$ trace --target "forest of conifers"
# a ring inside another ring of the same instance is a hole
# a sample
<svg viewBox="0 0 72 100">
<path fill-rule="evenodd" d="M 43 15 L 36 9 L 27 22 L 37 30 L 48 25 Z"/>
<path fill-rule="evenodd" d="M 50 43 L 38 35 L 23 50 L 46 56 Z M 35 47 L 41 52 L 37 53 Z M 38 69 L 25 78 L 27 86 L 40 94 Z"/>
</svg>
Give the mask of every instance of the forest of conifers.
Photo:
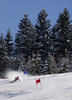
<svg viewBox="0 0 72 100">
<path fill-rule="evenodd" d="M 2 73 L 6 71 L 7 70 L 23 70 L 21 71 L 28 70 L 29 72 L 29 74 L 34 75 L 51 74 L 62 73 L 67 72 L 71 72 L 72 70 L 72 20 L 70 20 L 70 15 L 68 10 L 66 6 L 64 10 L 62 13 L 60 13 L 55 25 L 51 28 L 50 20 L 48 18 L 48 14 L 45 9 L 42 9 L 39 13 L 37 18 L 36 23 L 35 25 L 32 25 L 32 23 L 30 19 L 29 19 L 27 14 L 24 14 L 24 16 L 20 21 L 19 25 L 18 26 L 18 30 L 16 34 L 15 35 L 15 40 L 13 40 L 13 38 L 10 32 L 10 29 L 7 30 L 7 33 L 4 39 L 3 34 L 4 33 L 1 33 L 0 40 L 0 72 Z"/>
</svg>

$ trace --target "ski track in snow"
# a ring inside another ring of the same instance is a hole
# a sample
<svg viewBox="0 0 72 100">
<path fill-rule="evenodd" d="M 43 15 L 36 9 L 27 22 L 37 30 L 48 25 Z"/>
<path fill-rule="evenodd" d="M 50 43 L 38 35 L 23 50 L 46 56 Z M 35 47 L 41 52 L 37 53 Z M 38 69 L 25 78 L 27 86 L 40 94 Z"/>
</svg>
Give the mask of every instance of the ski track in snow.
<svg viewBox="0 0 72 100">
<path fill-rule="evenodd" d="M 61 74 L 56 74 L 50 75 L 34 76 L 30 76 L 28 80 L 28 77 L 27 76 L 25 77 L 22 76 L 22 80 L 20 82 L 18 81 L 14 83 L 8 83 L 12 80 L 8 79 L 0 79 L 0 100 L 25 100 L 23 99 L 28 100 L 72 100 L 72 73 L 65 73 Z M 40 78 L 42 85 L 42 89 L 40 83 L 37 84 L 38 90 L 36 87 L 35 77 L 36 77 L 36 79 Z"/>
</svg>

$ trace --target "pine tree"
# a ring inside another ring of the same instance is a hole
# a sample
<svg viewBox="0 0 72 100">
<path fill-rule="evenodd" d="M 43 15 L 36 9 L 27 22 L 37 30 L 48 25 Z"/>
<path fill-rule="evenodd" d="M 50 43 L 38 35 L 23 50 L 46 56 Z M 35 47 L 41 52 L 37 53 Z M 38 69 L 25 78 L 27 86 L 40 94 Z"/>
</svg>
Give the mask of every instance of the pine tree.
<svg viewBox="0 0 72 100">
<path fill-rule="evenodd" d="M 49 29 L 51 25 L 50 22 L 51 21 L 46 19 L 48 15 L 49 14 L 47 14 L 45 9 L 41 9 L 43 10 L 39 12 L 41 13 L 39 13 L 37 18 L 37 22 L 35 26 L 37 35 L 37 39 L 36 37 L 37 41 L 36 39 L 37 43 L 37 49 L 41 55 L 42 57 L 43 58 L 47 56 L 47 54 L 50 50 L 50 29 Z"/>
<path fill-rule="evenodd" d="M 29 57 L 27 64 L 29 71 L 30 74 L 35 75 L 39 75 L 43 74 L 43 68 L 42 64 L 41 55 L 40 56 L 39 52 L 36 54 L 32 52 L 32 57 Z"/>
<path fill-rule="evenodd" d="M 72 26 L 70 27 L 71 31 L 69 34 L 70 40 L 71 41 L 69 41 L 71 46 L 70 50 L 70 54 L 72 57 Z"/>
<path fill-rule="evenodd" d="M 62 54 L 64 57 L 65 55 L 69 50 L 70 52 L 71 47 L 70 42 L 69 43 L 70 39 L 69 34 L 71 30 L 70 28 L 71 24 L 69 12 L 68 11 L 66 6 L 64 10 L 62 13 L 61 12 L 57 21 L 56 27 L 52 30 L 56 32 L 53 34 L 55 37 L 53 43 L 54 41 L 54 52 L 58 53 L 56 54 L 58 55 Z"/>
<path fill-rule="evenodd" d="M 32 68 L 33 65 L 32 58 L 30 55 L 28 58 L 27 65 L 27 69 L 29 73 L 29 74 L 33 74 L 32 71 L 33 71 Z"/>
<path fill-rule="evenodd" d="M 0 42 L 0 72 L 3 72 L 6 68 L 7 67 L 6 64 L 7 61 L 6 56 L 6 49 L 5 42 L 3 37 L 3 33 L 1 33 Z"/>
<path fill-rule="evenodd" d="M 52 55 L 51 54 L 50 59 L 49 70 L 49 74 L 57 74 L 58 72 L 57 64 L 54 56 Z"/>
<path fill-rule="evenodd" d="M 19 29 L 17 34 L 16 35 L 15 41 L 16 45 L 16 52 L 20 54 L 23 54 L 24 56 L 24 57 L 28 58 L 29 55 L 31 55 L 32 50 L 34 47 L 34 43 L 35 39 L 34 34 L 35 36 L 35 30 L 31 22 L 28 18 L 27 13 L 26 15 L 25 13 L 24 18 L 22 18 L 22 19 L 18 26 Z"/>
<path fill-rule="evenodd" d="M 29 72 L 29 74 L 34 75 L 36 75 L 36 56 L 32 51 L 32 57 L 29 56 L 28 59 L 27 64 Z"/>
<path fill-rule="evenodd" d="M 6 49 L 5 42 L 3 37 L 3 33 L 1 33 L 0 42 L 0 59 L 4 59 L 2 58 L 5 57 L 6 53 Z"/>
<path fill-rule="evenodd" d="M 58 73 L 57 64 L 55 58 L 52 54 L 48 53 L 48 56 L 46 60 L 45 61 L 45 66 L 44 70 L 45 68 L 45 73 L 48 74 L 54 74 Z"/>
<path fill-rule="evenodd" d="M 51 74 L 49 73 L 50 71 L 50 60 L 51 54 L 49 52 L 48 55 L 46 59 L 45 58 L 45 63 L 44 72 L 47 74 Z"/>
<path fill-rule="evenodd" d="M 43 74 L 43 69 L 44 67 L 42 62 L 43 62 L 41 59 L 41 55 L 38 51 L 37 53 L 36 58 L 36 64 L 37 68 L 36 66 L 37 69 L 36 74 L 41 75 Z"/>
<path fill-rule="evenodd" d="M 58 65 L 59 70 L 59 74 L 60 73 L 70 72 L 71 67 L 70 69 L 71 65 L 70 67 L 69 57 L 64 57 L 62 58 L 61 58 Z"/>
<path fill-rule="evenodd" d="M 32 75 L 35 75 L 39 73 L 37 73 L 38 67 L 36 64 L 36 53 L 35 55 L 32 51 L 32 55 L 31 59 L 29 58 L 28 62 L 29 64 L 30 62 L 30 66 L 28 63 L 29 69 L 29 73 Z"/>
<path fill-rule="evenodd" d="M 8 29 L 7 32 L 6 38 L 5 39 L 7 51 L 7 55 L 10 56 L 12 55 L 13 51 L 13 41 L 12 37 L 10 33 L 10 29 Z"/>
</svg>

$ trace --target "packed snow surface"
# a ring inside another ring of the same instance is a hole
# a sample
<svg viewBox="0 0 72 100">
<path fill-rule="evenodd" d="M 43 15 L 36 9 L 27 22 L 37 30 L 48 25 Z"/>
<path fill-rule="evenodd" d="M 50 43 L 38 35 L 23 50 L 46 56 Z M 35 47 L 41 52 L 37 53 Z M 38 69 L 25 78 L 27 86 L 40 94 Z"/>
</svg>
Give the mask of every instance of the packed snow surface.
<svg viewBox="0 0 72 100">
<path fill-rule="evenodd" d="M 29 79 L 28 76 L 23 74 L 23 72 L 19 72 L 9 71 L 11 72 L 7 72 L 7 74 L 6 74 L 8 79 L 0 79 L 0 100 L 72 100 L 72 73 L 54 74 L 50 75 L 34 76 L 29 76 Z M 17 76 L 21 77 L 20 78 L 20 79 L 21 80 L 14 83 L 10 83 L 11 79 L 12 80 Z M 41 85 L 39 82 L 36 87 L 36 79 L 38 79 L 39 77 L 41 81 Z M 42 84 L 42 88 L 41 86 Z"/>
</svg>

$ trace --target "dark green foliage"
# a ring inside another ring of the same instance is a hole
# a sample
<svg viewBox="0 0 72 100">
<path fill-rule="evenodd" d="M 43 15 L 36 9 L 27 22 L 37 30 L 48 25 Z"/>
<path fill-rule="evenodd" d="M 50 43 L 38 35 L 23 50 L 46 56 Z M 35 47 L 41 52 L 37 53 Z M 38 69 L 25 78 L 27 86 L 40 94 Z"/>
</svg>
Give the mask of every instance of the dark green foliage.
<svg viewBox="0 0 72 100">
<path fill-rule="evenodd" d="M 57 21 L 57 23 L 53 29 L 53 36 L 54 40 L 53 38 L 54 45 L 54 49 L 55 47 L 54 52 L 56 52 L 56 56 L 58 53 L 58 55 L 62 54 L 64 57 L 69 50 L 70 52 L 71 46 L 69 41 L 70 41 L 69 33 L 71 32 L 70 26 L 71 26 L 70 16 L 68 11 L 66 7 L 63 12 L 62 14 L 61 12 Z"/>
<path fill-rule="evenodd" d="M 5 60 L 6 52 L 5 42 L 3 36 L 3 32 L 0 37 L 0 72 L 3 72 L 4 71 L 6 67 L 5 68 L 6 65 L 4 64 L 6 64 Z"/>
<path fill-rule="evenodd" d="M 35 39 L 34 34 L 35 36 L 35 30 L 30 20 L 28 19 L 27 14 L 25 14 L 23 19 L 21 21 L 18 26 L 19 28 L 19 30 L 17 34 L 16 35 L 15 44 L 16 42 L 16 49 L 17 53 L 22 53 L 24 56 L 25 57 L 27 58 L 30 54 L 31 55 L 32 50 L 34 46 Z"/>
<path fill-rule="evenodd" d="M 6 54 L 6 47 L 5 44 L 6 46 L 3 36 L 3 32 L 0 37 L 0 59 L 3 59 Z"/>
<path fill-rule="evenodd" d="M 43 73 L 42 74 L 43 68 L 42 64 L 41 55 L 40 56 L 39 52 L 36 54 L 32 53 L 32 57 L 29 57 L 27 64 L 29 71 L 30 74 L 35 75 L 42 75 Z"/>
<path fill-rule="evenodd" d="M 47 18 L 48 14 L 47 14 L 45 9 L 41 9 L 43 10 L 39 12 L 41 13 L 39 13 L 37 18 L 37 22 L 35 26 L 37 35 L 36 42 L 37 40 L 37 49 L 41 55 L 42 57 L 42 58 L 47 56 L 47 54 L 50 50 L 50 29 L 49 29 L 51 25 L 50 22 L 50 20 L 47 20 Z"/>
<path fill-rule="evenodd" d="M 66 7 L 62 13 L 61 12 L 58 19 L 56 25 L 55 24 L 52 30 L 50 29 L 51 23 L 50 25 L 50 20 L 47 20 L 48 15 L 45 9 L 42 9 L 38 15 L 36 24 L 35 25 L 35 29 L 31 22 L 28 18 L 27 14 L 24 15 L 24 18 L 22 18 L 18 26 L 18 28 L 19 28 L 15 38 L 15 41 L 14 46 L 12 41 L 13 41 L 12 37 L 10 33 L 10 29 L 8 29 L 7 34 L 4 40 L 3 35 L 4 34 L 1 34 L 0 39 L 0 73 L 5 71 L 8 70 L 23 70 L 21 71 L 28 70 L 29 72 L 29 74 L 36 75 L 52 74 L 68 72 L 72 71 L 72 27 L 70 19 L 70 16 L 68 11 Z M 14 48 L 15 52 L 13 50 Z M 16 53 L 15 54 L 15 55 L 12 54 Z"/>
<path fill-rule="evenodd" d="M 7 55 L 10 56 L 12 55 L 13 51 L 13 41 L 12 37 L 10 33 L 10 29 L 8 29 L 7 32 L 6 38 L 5 39 L 7 51 Z"/>
<path fill-rule="evenodd" d="M 69 40 L 70 44 L 70 55 L 72 55 L 72 25 L 70 28 L 71 32 L 69 34 L 70 42 Z"/>
</svg>

